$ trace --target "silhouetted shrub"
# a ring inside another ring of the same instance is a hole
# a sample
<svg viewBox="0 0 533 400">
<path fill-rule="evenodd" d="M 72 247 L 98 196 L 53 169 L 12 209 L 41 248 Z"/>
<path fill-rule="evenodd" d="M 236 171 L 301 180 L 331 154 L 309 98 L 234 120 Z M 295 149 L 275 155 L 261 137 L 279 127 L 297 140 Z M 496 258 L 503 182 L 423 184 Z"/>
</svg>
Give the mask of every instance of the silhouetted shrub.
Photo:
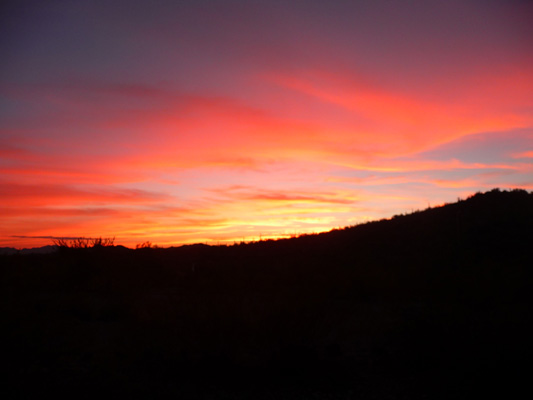
<svg viewBox="0 0 533 400">
<path fill-rule="evenodd" d="M 65 239 L 61 238 L 57 239 L 52 239 L 53 243 L 60 248 L 84 248 L 107 247 L 114 246 L 115 237 L 109 238 L 92 238 L 78 237 L 80 238 L 69 239 Z"/>
<path fill-rule="evenodd" d="M 136 245 L 136 249 L 156 248 L 158 248 L 158 246 L 154 244 L 153 244 L 149 241 L 147 241 Z"/>
</svg>

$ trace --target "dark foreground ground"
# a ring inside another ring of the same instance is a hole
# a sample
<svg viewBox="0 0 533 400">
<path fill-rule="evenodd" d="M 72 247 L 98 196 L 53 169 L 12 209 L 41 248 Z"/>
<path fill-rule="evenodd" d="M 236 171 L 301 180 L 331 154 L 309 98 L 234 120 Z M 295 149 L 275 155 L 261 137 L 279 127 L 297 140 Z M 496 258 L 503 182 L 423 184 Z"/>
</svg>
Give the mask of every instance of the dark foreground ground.
<svg viewBox="0 0 533 400">
<path fill-rule="evenodd" d="M 62 398 L 88 398 L 115 396 L 122 398 L 253 399 L 433 399 L 475 398 L 490 394 L 530 398 L 532 348 L 531 323 L 531 260 L 533 237 L 533 195 L 523 191 L 504 192 L 494 191 L 451 205 L 320 235 L 228 247 L 188 246 L 178 248 L 129 250 L 124 248 L 62 249 L 54 254 L 1 256 L 1 397 L 12 399 L 33 399 L 47 394 Z"/>
</svg>

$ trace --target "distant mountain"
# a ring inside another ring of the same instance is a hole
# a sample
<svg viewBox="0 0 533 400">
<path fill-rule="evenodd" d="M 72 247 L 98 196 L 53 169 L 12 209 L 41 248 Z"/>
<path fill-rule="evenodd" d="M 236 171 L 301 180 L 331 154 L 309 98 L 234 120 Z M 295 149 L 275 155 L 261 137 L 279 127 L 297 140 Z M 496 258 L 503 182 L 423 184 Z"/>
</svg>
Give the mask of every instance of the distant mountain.
<svg viewBox="0 0 533 400">
<path fill-rule="evenodd" d="M 51 253 L 57 251 L 58 247 L 54 245 L 48 245 L 36 248 L 24 249 L 19 249 L 8 247 L 0 247 L 0 255 L 21 254 L 46 254 Z"/>
</svg>

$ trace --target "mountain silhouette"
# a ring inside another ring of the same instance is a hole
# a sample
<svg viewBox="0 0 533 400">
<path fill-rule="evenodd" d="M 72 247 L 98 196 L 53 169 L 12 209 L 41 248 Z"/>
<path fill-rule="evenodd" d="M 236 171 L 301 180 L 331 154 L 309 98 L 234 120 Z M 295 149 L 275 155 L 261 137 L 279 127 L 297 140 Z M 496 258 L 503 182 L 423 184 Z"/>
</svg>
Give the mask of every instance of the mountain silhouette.
<svg viewBox="0 0 533 400">
<path fill-rule="evenodd" d="M 55 252 L 57 250 L 57 246 L 53 245 L 47 245 L 40 247 L 34 248 L 30 248 L 18 249 L 10 247 L 0 247 L 0 255 L 23 254 L 43 254 Z"/>
<path fill-rule="evenodd" d="M 357 399 L 384 398 L 467 398 L 489 394 L 514 395 L 528 387 L 527 367 L 531 359 L 531 244 L 533 240 L 533 194 L 522 190 L 502 191 L 497 189 L 451 204 L 320 234 L 226 246 L 193 245 L 166 249 L 155 248 L 127 249 L 119 246 L 82 249 L 63 248 L 52 254 L 0 255 L 1 273 L 4 371 L 1 384 L 12 398 L 31 398 L 43 393 L 88 398 L 103 394 L 145 398 L 173 397 L 242 399 L 301 398 Z"/>
</svg>

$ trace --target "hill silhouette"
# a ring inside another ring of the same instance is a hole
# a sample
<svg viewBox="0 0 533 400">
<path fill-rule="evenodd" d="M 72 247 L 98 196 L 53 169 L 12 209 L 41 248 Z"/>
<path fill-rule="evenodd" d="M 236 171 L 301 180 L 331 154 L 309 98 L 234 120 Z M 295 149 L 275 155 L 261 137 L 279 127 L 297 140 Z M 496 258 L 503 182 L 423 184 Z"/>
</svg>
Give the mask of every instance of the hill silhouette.
<svg viewBox="0 0 533 400">
<path fill-rule="evenodd" d="M 144 398 L 173 397 L 184 398 L 270 399 L 317 398 L 341 399 L 392 398 L 464 398 L 497 392 L 510 396 L 527 387 L 529 377 L 525 368 L 531 361 L 531 244 L 533 240 L 533 194 L 522 190 L 504 191 L 495 190 L 448 205 L 321 234 L 229 246 L 194 245 L 168 249 L 109 247 L 82 249 L 63 248 L 53 254 L 1 255 L 3 387 L 14 398 L 32 398 L 42 393 L 89 398 L 103 394 Z"/>
</svg>

